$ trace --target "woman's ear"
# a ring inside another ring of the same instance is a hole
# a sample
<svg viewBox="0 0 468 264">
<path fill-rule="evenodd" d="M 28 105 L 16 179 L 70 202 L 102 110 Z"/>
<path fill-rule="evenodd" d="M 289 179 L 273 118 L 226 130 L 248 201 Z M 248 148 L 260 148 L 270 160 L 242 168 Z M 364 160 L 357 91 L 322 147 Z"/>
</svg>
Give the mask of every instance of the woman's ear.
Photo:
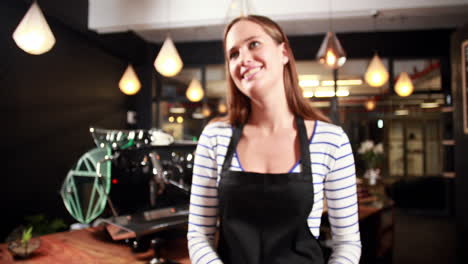
<svg viewBox="0 0 468 264">
<path fill-rule="evenodd" d="M 287 50 L 285 46 L 285 42 L 284 42 L 280 44 L 281 52 L 282 50 L 283 60 L 283 65 L 286 65 L 289 61 L 289 56 L 287 55 L 289 55 Z"/>
</svg>

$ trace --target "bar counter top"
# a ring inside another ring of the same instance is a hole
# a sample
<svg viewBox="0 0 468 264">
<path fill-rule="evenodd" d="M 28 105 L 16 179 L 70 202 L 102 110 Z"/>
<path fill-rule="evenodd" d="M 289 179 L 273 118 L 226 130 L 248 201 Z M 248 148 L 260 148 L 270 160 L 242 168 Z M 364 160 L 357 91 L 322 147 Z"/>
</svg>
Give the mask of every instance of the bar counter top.
<svg viewBox="0 0 468 264">
<path fill-rule="evenodd" d="M 148 263 L 153 254 L 152 250 L 142 253 L 136 253 L 132 252 L 131 248 L 123 243 L 116 242 L 111 240 L 103 227 L 97 227 L 56 233 L 39 237 L 41 241 L 41 245 L 29 258 L 25 259 L 14 258 L 7 248 L 7 243 L 0 244 L 0 263 L 5 264 L 19 263 L 24 264 L 65 264 L 95 264 L 142 263 Z M 185 239 L 178 239 L 169 242 L 161 251 L 161 257 L 165 257 L 183 264 L 189 264 L 190 262 Z"/>
<path fill-rule="evenodd" d="M 6 243 L 0 244 L 0 264 L 11 264 L 15 263 L 22 264 L 98 264 L 139 263 L 141 264 L 149 262 L 153 255 L 153 250 L 151 249 L 143 253 L 134 253 L 129 246 L 122 242 L 112 240 L 103 226 L 88 228 L 78 230 L 68 231 L 40 236 L 41 244 L 39 248 L 27 259 L 14 258 L 8 249 Z M 161 257 L 166 258 L 184 264 L 189 264 L 190 260 L 188 254 L 186 238 L 178 238 L 168 242 L 161 250 Z M 366 220 L 380 214 L 384 210 L 392 207 L 393 203 L 384 203 L 383 206 L 371 206 L 363 204 L 359 204 L 359 217 L 361 224 L 366 223 L 365 226 L 369 225 Z M 375 243 L 377 238 L 372 237 L 370 242 Z M 362 230 L 361 235 L 364 235 L 368 231 Z"/>
</svg>

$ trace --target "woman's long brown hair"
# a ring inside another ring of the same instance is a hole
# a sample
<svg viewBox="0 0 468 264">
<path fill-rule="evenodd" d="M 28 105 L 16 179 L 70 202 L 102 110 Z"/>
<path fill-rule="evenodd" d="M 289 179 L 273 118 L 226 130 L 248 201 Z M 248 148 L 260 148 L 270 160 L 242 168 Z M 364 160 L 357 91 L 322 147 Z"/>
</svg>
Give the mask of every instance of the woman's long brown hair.
<svg viewBox="0 0 468 264">
<path fill-rule="evenodd" d="M 306 120 L 318 120 L 330 122 L 330 119 L 317 109 L 311 106 L 309 102 L 302 96 L 302 90 L 299 85 L 297 72 L 294 57 L 287 37 L 277 23 L 266 17 L 255 15 L 249 15 L 247 16 L 239 17 L 230 22 L 225 29 L 224 34 L 223 43 L 225 58 L 226 78 L 228 86 L 227 101 L 228 110 L 226 117 L 221 119 L 228 122 L 232 125 L 237 125 L 246 123 L 251 111 L 251 103 L 249 98 L 238 89 L 230 75 L 229 66 L 229 59 L 226 50 L 226 37 L 233 25 L 240 21 L 250 21 L 261 26 L 266 33 L 278 44 L 283 43 L 290 61 L 285 66 L 283 75 L 285 91 L 287 102 L 291 112 L 296 115 L 301 117 Z"/>
</svg>

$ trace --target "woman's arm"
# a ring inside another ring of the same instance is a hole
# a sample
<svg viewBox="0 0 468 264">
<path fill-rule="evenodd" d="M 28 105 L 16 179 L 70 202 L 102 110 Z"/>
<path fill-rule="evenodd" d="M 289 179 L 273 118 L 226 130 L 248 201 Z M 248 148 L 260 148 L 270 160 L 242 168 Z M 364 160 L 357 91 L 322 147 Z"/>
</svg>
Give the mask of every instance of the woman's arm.
<svg viewBox="0 0 468 264">
<path fill-rule="evenodd" d="M 217 231 L 218 203 L 217 174 L 217 166 L 215 149 L 216 145 L 216 136 L 212 135 L 214 130 L 207 127 L 201 134 L 195 154 L 193 171 L 191 192 L 189 212 L 189 222 L 187 235 L 189 252 L 191 263 L 196 264 L 217 264 L 222 263 L 217 254 L 214 248 L 214 238 Z"/>
<path fill-rule="evenodd" d="M 328 264 L 335 263 L 359 263 L 361 252 L 361 245 L 359 227 L 358 206 L 356 190 L 356 179 L 354 159 L 351 146 L 348 138 L 344 131 L 341 131 L 341 139 L 338 145 L 339 146 L 333 156 L 335 161 L 325 179 L 324 188 L 324 192 L 328 208 L 328 216 L 331 228 L 333 244 L 333 251 Z"/>
</svg>

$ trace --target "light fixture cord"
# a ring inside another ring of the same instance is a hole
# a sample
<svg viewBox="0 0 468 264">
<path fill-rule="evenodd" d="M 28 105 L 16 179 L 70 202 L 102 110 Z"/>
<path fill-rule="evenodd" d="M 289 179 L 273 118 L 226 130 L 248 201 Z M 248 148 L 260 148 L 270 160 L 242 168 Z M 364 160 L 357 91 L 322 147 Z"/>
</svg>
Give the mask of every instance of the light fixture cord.
<svg viewBox="0 0 468 264">
<path fill-rule="evenodd" d="M 168 13 L 167 18 L 167 28 L 166 37 L 167 39 L 170 35 L 170 23 L 171 25 L 170 16 L 171 4 L 171 0 L 168 0 L 168 10 L 167 15 Z"/>
<path fill-rule="evenodd" d="M 376 9 L 372 15 L 373 17 L 373 21 L 374 37 L 374 53 L 377 53 L 378 48 L 377 42 L 378 44 L 377 38 L 378 40 L 377 27 L 377 18 L 379 14 L 379 13 Z"/>
<path fill-rule="evenodd" d="M 329 27 L 329 32 L 332 32 L 333 25 L 332 24 L 332 0 L 329 0 L 328 2 L 329 6 L 328 11 L 329 15 L 328 13 Z"/>
</svg>

